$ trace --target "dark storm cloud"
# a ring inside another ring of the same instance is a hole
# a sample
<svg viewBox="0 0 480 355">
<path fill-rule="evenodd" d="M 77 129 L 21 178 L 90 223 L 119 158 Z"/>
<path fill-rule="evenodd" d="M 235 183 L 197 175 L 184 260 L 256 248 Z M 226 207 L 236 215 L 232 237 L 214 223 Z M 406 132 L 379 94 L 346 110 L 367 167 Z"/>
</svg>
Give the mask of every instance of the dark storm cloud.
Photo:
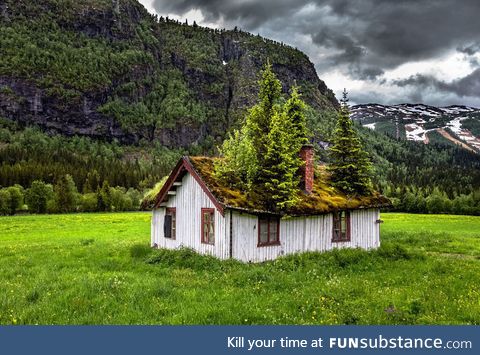
<svg viewBox="0 0 480 355">
<path fill-rule="evenodd" d="M 414 86 L 418 88 L 431 89 L 442 92 L 449 93 L 453 93 L 460 97 L 480 97 L 480 68 L 478 68 L 465 77 L 449 82 L 445 82 L 437 79 L 432 76 L 419 74 L 410 77 L 406 79 L 394 81 L 394 84 L 400 87 Z"/>
<path fill-rule="evenodd" d="M 465 60 L 475 67 L 478 63 L 475 54 L 480 52 L 480 43 L 478 39 L 480 24 L 478 17 L 480 13 L 480 0 L 364 0 L 360 1 L 348 0 L 184 0 L 177 1 L 167 0 L 154 0 L 154 6 L 158 13 L 165 14 L 170 13 L 182 16 L 190 10 L 197 9 L 201 11 L 207 22 L 213 23 L 221 21 L 227 27 L 238 26 L 249 31 L 263 34 L 296 46 L 309 54 L 314 61 L 320 76 L 334 69 L 353 79 L 382 82 L 382 73 L 405 63 L 436 58 L 456 51 L 465 55 Z M 422 79 L 418 78 L 408 86 L 422 85 Z M 453 92 L 463 93 L 463 89 L 459 87 L 450 87 Z M 476 87 L 465 77 L 465 81 L 460 83 Z M 442 89 L 442 85 L 433 84 L 429 86 Z"/>
<path fill-rule="evenodd" d="M 471 56 L 475 54 L 480 51 L 480 44 L 478 41 L 477 43 L 473 43 L 458 47 L 457 46 L 457 51 L 466 55 Z"/>
<path fill-rule="evenodd" d="M 366 80 L 371 81 L 380 80 L 380 83 L 384 83 L 386 81 L 383 79 L 379 79 L 384 73 L 385 72 L 381 69 L 377 67 L 359 67 L 357 68 L 350 68 L 349 72 L 352 76 L 361 80 Z"/>
</svg>

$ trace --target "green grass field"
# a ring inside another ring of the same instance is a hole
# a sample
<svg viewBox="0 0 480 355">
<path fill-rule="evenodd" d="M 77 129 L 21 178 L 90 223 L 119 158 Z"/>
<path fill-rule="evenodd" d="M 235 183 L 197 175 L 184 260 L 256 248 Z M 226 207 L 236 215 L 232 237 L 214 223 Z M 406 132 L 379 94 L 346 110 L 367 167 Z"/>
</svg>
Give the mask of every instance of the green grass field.
<svg viewBox="0 0 480 355">
<path fill-rule="evenodd" d="M 174 251 L 152 251 L 149 247 L 149 213 L 120 213 L 116 214 L 91 214 L 0 217 L 0 324 L 480 324 L 480 217 L 436 215 L 382 214 L 382 248 L 376 251 L 347 250 L 290 256 L 258 265 L 218 260 L 193 254 L 188 250 Z"/>
</svg>

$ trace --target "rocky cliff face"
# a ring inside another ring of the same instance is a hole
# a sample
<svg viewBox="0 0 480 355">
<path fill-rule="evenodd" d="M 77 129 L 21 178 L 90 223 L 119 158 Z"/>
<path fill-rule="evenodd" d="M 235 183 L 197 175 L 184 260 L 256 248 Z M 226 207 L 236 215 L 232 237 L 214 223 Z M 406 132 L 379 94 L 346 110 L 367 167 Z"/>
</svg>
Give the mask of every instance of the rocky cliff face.
<svg viewBox="0 0 480 355">
<path fill-rule="evenodd" d="M 317 76 L 313 65 L 305 54 L 295 49 L 245 32 L 216 30 L 182 24 L 166 19 L 153 17 L 135 0 L 74 0 L 0 1 L 0 46 L 3 52 L 0 58 L 0 116 L 27 125 L 35 124 L 47 131 L 70 135 L 84 135 L 101 139 L 116 139 L 129 144 L 145 139 L 171 147 L 198 145 L 220 141 L 228 129 L 242 118 L 247 108 L 254 104 L 260 71 L 268 57 L 283 86 L 285 95 L 295 83 L 300 86 L 306 102 L 316 110 L 334 110 L 337 104 L 333 94 Z"/>
</svg>

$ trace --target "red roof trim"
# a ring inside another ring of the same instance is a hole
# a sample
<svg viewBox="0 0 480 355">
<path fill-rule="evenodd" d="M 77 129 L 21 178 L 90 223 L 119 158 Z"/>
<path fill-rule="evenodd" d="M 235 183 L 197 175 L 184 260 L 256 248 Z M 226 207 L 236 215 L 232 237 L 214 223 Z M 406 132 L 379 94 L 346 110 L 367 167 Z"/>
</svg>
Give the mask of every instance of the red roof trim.
<svg viewBox="0 0 480 355">
<path fill-rule="evenodd" d="M 159 206 L 164 200 L 167 195 L 167 191 L 168 192 L 178 176 L 182 170 L 183 162 L 183 158 L 179 160 L 179 161 L 170 174 L 168 178 L 162 187 L 156 198 L 155 205 L 154 203 L 154 208 L 158 208 Z"/>
<path fill-rule="evenodd" d="M 167 194 L 176 180 L 178 176 L 186 171 L 189 172 L 201 187 L 202 189 L 210 199 L 220 213 L 224 216 L 224 206 L 216 199 L 194 168 L 190 162 L 187 156 L 183 156 L 179 161 L 173 170 L 162 188 L 157 196 L 154 208 L 158 208 L 160 204 L 164 201 Z"/>
</svg>

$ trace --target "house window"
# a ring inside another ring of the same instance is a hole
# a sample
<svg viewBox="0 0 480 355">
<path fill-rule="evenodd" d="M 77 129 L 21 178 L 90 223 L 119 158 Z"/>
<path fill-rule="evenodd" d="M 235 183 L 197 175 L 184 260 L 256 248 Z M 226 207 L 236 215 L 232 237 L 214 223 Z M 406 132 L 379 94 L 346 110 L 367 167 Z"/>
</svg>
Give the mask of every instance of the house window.
<svg viewBox="0 0 480 355">
<path fill-rule="evenodd" d="M 215 244 L 214 223 L 214 208 L 201 208 L 201 238 L 202 243 L 209 244 Z"/>
<path fill-rule="evenodd" d="M 258 224 L 258 246 L 279 245 L 280 243 L 279 237 L 279 233 L 280 219 L 274 216 L 263 216 L 259 217 Z"/>
<path fill-rule="evenodd" d="M 167 207 L 166 212 L 164 219 L 164 236 L 165 238 L 176 239 L 176 208 L 168 208 Z"/>
<path fill-rule="evenodd" d="M 332 242 L 345 242 L 350 241 L 350 211 L 338 211 L 333 213 L 333 229 Z"/>
</svg>

